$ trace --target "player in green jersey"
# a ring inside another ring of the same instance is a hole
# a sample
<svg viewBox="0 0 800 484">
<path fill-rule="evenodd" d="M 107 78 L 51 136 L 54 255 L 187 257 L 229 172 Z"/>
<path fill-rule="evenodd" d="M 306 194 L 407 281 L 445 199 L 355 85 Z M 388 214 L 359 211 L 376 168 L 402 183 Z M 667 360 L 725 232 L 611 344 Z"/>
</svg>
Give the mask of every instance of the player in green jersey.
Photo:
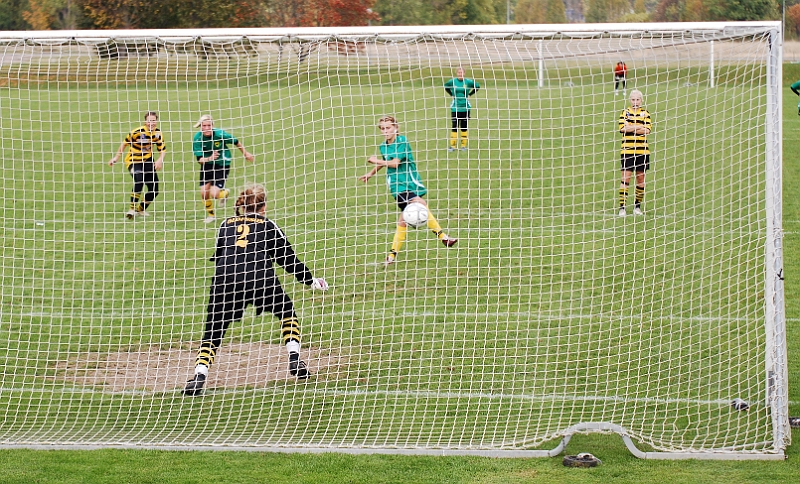
<svg viewBox="0 0 800 484">
<path fill-rule="evenodd" d="M 792 92 L 799 96 L 800 96 L 800 80 L 799 80 L 791 84 L 790 88 Z M 798 115 L 800 115 L 800 103 L 798 103 Z"/>
<path fill-rule="evenodd" d="M 451 115 L 451 124 L 450 143 L 448 151 L 455 151 L 457 143 L 459 130 L 460 130 L 461 150 L 465 152 L 467 148 L 468 132 L 468 121 L 470 117 L 471 105 L 468 98 L 476 93 L 480 88 L 479 83 L 471 79 L 465 77 L 465 70 L 460 66 L 456 72 L 456 77 L 446 82 L 444 86 L 447 93 L 453 98 L 450 105 Z"/>
<path fill-rule="evenodd" d="M 223 206 L 230 192 L 224 187 L 229 174 L 232 157 L 229 145 L 234 145 L 241 151 L 247 161 L 254 162 L 254 155 L 250 154 L 239 140 L 230 134 L 220 129 L 214 127 L 214 123 L 211 115 L 203 115 L 194 126 L 201 129 L 194 135 L 192 147 L 194 155 L 201 166 L 200 181 L 200 193 L 207 215 L 205 222 L 210 223 L 215 220 L 215 216 L 213 200 L 218 199 Z"/>
<path fill-rule="evenodd" d="M 166 152 L 166 148 L 162 134 L 158 127 L 158 114 L 154 111 L 148 111 L 144 117 L 145 124 L 131 131 L 121 143 L 115 156 L 108 162 L 109 166 L 113 166 L 128 146 L 128 151 L 124 159 L 125 166 L 134 180 L 134 185 L 130 198 L 130 208 L 125 215 L 128 220 L 138 216 L 148 216 L 147 209 L 159 193 L 159 180 L 157 172 L 162 169 Z M 158 159 L 154 161 L 152 155 L 156 149 L 160 154 Z M 142 194 L 146 186 L 148 190 L 146 194 Z"/>
<path fill-rule="evenodd" d="M 395 118 L 391 116 L 384 116 L 379 121 L 379 128 L 385 140 L 379 147 L 381 156 L 371 156 L 367 161 L 375 166 L 366 174 L 359 177 L 359 180 L 365 183 L 386 166 L 386 180 L 391 194 L 396 200 L 401 213 L 398 219 L 396 232 L 391 249 L 384 262 L 387 266 L 394 263 L 407 235 L 407 226 L 402 215 L 402 211 L 408 204 L 418 202 L 428 207 L 423 197 L 427 191 L 417 170 L 410 144 L 405 136 L 399 134 L 399 127 Z M 449 237 L 442 229 L 432 213 L 428 210 L 427 226 L 442 242 L 447 248 L 456 244 L 457 239 Z"/>
</svg>

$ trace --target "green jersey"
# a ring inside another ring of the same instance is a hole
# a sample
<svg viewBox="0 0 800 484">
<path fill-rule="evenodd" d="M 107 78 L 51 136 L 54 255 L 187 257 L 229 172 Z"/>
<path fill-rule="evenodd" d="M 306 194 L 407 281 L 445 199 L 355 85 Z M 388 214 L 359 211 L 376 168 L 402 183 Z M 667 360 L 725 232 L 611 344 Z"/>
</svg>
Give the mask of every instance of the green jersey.
<svg viewBox="0 0 800 484">
<path fill-rule="evenodd" d="M 795 94 L 800 95 L 800 80 L 799 80 L 791 84 L 790 88 Z"/>
<path fill-rule="evenodd" d="M 393 143 L 389 144 L 385 142 L 380 145 L 380 151 L 384 161 L 389 161 L 395 159 L 400 159 L 400 164 L 395 168 L 387 167 L 386 181 L 392 195 L 395 199 L 399 193 L 406 192 L 412 192 L 421 197 L 427 193 L 417 169 L 411 148 L 405 136 L 397 135 Z"/>
<path fill-rule="evenodd" d="M 462 80 L 454 78 L 445 83 L 444 87 L 447 93 L 453 97 L 450 107 L 452 112 L 465 112 L 471 110 L 471 105 L 468 100 L 468 97 L 476 93 L 480 88 L 479 83 L 471 79 L 466 78 Z"/>
<path fill-rule="evenodd" d="M 202 132 L 196 133 L 193 139 L 193 146 L 192 144 L 193 153 L 198 159 L 202 157 L 208 158 L 213 155 L 213 151 L 218 151 L 219 155 L 217 159 L 212 162 L 216 165 L 226 167 L 231 166 L 232 157 L 229 145 L 236 145 L 240 142 L 230 134 L 220 129 L 214 128 L 211 137 L 205 137 Z"/>
</svg>

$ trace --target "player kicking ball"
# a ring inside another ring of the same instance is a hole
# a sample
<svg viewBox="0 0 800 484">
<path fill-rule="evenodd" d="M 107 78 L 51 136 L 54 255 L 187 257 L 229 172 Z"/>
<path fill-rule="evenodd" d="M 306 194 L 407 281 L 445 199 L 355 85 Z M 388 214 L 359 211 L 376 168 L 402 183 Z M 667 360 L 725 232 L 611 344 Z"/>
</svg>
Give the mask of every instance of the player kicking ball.
<svg viewBox="0 0 800 484">
<path fill-rule="evenodd" d="M 242 190 L 236 201 L 235 215 L 224 220 L 220 227 L 213 258 L 216 267 L 211 286 L 204 333 L 196 357 L 194 377 L 188 381 L 183 391 L 184 395 L 193 396 L 201 394 L 218 349 L 230 324 L 242 319 L 245 309 L 251 304 L 256 307 L 256 316 L 267 310 L 281 321 L 281 333 L 288 353 L 290 374 L 298 379 L 307 379 L 310 373 L 304 361 L 300 360 L 300 327 L 291 298 L 284 291 L 274 271 L 273 264 L 277 263 L 300 282 L 316 290 L 327 291 L 328 285 L 323 278 L 314 278 L 311 272 L 296 256 L 291 245 L 279 227 L 265 216 L 266 208 L 266 195 L 263 186 L 255 185 Z"/>
<path fill-rule="evenodd" d="M 385 140 L 379 147 L 381 156 L 371 156 L 367 161 L 375 166 L 366 174 L 359 177 L 360 181 L 366 183 L 383 168 L 387 168 L 386 179 L 391 193 L 401 211 L 397 224 L 396 232 L 391 249 L 384 262 L 386 266 L 393 264 L 406 238 L 408 226 L 403 217 L 402 211 L 410 204 L 414 203 L 427 204 L 422 197 L 427 193 L 426 189 L 417 170 L 412 151 L 409 143 L 405 136 L 399 134 L 399 127 L 395 118 L 391 116 L 385 116 L 379 120 L 379 129 Z M 456 244 L 457 239 L 447 236 L 428 208 L 427 226 L 447 248 Z"/>
</svg>

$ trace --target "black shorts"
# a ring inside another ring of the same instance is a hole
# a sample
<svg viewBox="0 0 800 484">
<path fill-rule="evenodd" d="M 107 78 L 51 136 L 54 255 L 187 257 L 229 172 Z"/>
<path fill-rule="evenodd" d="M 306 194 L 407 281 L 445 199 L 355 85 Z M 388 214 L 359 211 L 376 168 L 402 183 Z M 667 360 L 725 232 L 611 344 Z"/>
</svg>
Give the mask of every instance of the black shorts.
<svg viewBox="0 0 800 484">
<path fill-rule="evenodd" d="M 152 160 L 148 161 L 133 163 L 129 166 L 129 171 L 132 177 L 137 174 L 143 174 L 147 175 L 156 173 L 154 162 Z"/>
<path fill-rule="evenodd" d="M 452 129 L 454 130 L 459 127 L 463 130 L 466 130 L 467 128 L 468 121 L 470 117 L 470 110 L 458 112 L 456 111 L 451 111 L 451 117 Z"/>
<path fill-rule="evenodd" d="M 207 322 L 230 322 L 242 319 L 246 307 L 250 305 L 256 306 L 256 316 L 266 311 L 280 319 L 284 319 L 296 316 L 292 300 L 284 291 L 280 283 L 276 277 L 268 277 L 264 280 L 254 280 L 228 281 L 215 279 L 212 284 L 209 300 Z"/>
<path fill-rule="evenodd" d="M 200 180 L 200 187 L 210 183 L 220 189 L 223 189 L 230 171 L 230 167 L 220 166 L 213 163 L 205 163 L 201 165 Z"/>
<path fill-rule="evenodd" d="M 649 170 L 650 160 L 649 154 L 642 155 L 621 155 L 621 171 L 632 171 L 643 172 Z"/>
<path fill-rule="evenodd" d="M 409 204 L 412 199 L 419 197 L 416 193 L 407 191 L 401 192 L 396 196 L 397 205 L 401 211 L 405 209 L 405 207 Z"/>
</svg>

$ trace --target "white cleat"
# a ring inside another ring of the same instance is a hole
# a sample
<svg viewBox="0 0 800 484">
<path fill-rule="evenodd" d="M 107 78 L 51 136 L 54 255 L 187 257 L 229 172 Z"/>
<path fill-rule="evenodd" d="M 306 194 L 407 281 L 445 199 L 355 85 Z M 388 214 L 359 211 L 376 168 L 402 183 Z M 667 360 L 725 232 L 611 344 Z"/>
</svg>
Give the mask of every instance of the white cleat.
<svg viewBox="0 0 800 484">
<path fill-rule="evenodd" d="M 126 211 L 125 217 L 129 220 L 131 220 L 135 218 L 138 214 L 138 212 L 132 209 L 127 212 Z"/>
<path fill-rule="evenodd" d="M 643 211 L 638 207 L 634 207 L 633 214 L 637 216 L 639 216 L 643 215 Z"/>
<path fill-rule="evenodd" d="M 207 216 L 204 220 L 205 223 L 208 224 L 213 223 L 216 219 L 216 217 L 214 216 Z"/>
<path fill-rule="evenodd" d="M 618 216 L 621 217 L 625 217 L 627 213 L 626 214 L 626 210 L 624 207 L 620 207 L 619 209 Z"/>
</svg>

